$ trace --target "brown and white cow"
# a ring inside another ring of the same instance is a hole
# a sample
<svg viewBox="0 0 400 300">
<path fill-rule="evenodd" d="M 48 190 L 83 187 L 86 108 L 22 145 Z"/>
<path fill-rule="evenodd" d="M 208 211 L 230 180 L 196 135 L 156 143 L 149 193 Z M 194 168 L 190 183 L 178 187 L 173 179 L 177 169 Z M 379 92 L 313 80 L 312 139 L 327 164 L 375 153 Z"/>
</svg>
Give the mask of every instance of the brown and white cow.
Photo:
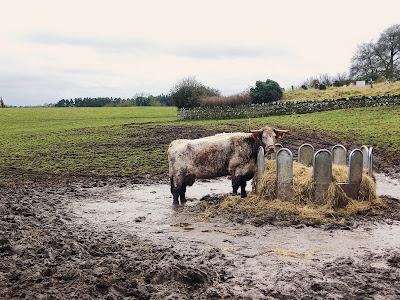
<svg viewBox="0 0 400 300">
<path fill-rule="evenodd" d="M 171 192 L 173 196 L 173 204 L 179 204 L 178 197 L 182 203 L 186 202 L 185 195 L 186 187 L 194 184 L 196 178 L 207 179 L 230 175 L 232 179 L 233 194 L 236 195 L 240 185 L 241 189 L 241 198 L 247 197 L 245 189 L 246 182 L 253 178 L 256 168 L 257 151 L 260 146 L 264 147 L 266 153 L 270 153 L 275 151 L 275 142 L 283 137 L 290 130 L 282 130 L 273 128 L 268 126 L 258 130 L 252 131 L 249 133 L 223 133 L 212 136 L 191 140 L 182 139 L 173 141 L 170 145 L 168 150 L 169 170 L 169 175 L 171 182 Z"/>
</svg>

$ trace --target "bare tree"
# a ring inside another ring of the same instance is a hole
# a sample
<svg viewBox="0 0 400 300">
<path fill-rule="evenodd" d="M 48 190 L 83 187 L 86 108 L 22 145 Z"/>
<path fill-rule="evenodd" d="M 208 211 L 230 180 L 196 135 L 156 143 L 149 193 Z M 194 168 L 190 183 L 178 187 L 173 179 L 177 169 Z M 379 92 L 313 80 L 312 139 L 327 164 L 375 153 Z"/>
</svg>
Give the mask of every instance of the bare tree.
<svg viewBox="0 0 400 300">
<path fill-rule="evenodd" d="M 341 74 L 339 71 L 334 79 L 340 81 L 340 82 L 344 82 L 348 80 L 349 78 L 348 74 L 346 73 L 348 72 L 342 72 Z"/>
<path fill-rule="evenodd" d="M 390 27 L 383 32 L 380 37 L 375 48 L 375 53 L 385 70 L 385 77 L 388 79 L 393 79 L 395 75 L 395 71 L 397 68 L 398 61 L 400 57 L 399 52 L 400 54 L 400 25 L 398 24 Z"/>
<path fill-rule="evenodd" d="M 349 77 L 348 73 L 347 72 L 343 72 L 341 73 L 337 73 L 336 77 L 334 77 L 334 81 L 337 81 L 343 85 L 346 84 L 348 84 L 350 80 Z"/>
<path fill-rule="evenodd" d="M 4 102 L 1 96 L 0 99 L 0 108 L 6 108 L 7 107 Z"/>
<path fill-rule="evenodd" d="M 312 77 L 312 76 L 310 77 L 303 82 L 302 81 L 301 86 L 303 86 L 307 88 L 314 88 L 315 82 L 318 82 L 319 84 L 319 79 L 318 81 L 317 77 Z"/>
<path fill-rule="evenodd" d="M 339 73 L 335 74 L 337 75 L 332 77 L 333 85 L 333 86 L 338 87 L 345 85 L 348 85 L 350 82 L 351 81 L 347 72 L 342 72 L 344 73 L 337 72 Z"/>
<path fill-rule="evenodd" d="M 353 79 L 354 78 L 362 77 L 368 74 L 375 73 L 380 73 L 380 62 L 375 53 L 375 44 L 371 42 L 369 43 L 364 43 L 357 46 L 357 49 L 353 56 L 351 60 L 350 75 Z"/>
<path fill-rule="evenodd" d="M 319 77 L 319 82 L 327 87 L 331 86 L 333 83 L 333 79 L 326 73 L 322 74 L 320 74 Z"/>
<path fill-rule="evenodd" d="M 357 46 L 356 52 L 354 53 L 351 61 L 350 74 L 351 78 L 358 78 L 375 73 L 387 79 L 392 79 L 400 75 L 399 70 L 400 72 L 400 25 L 393 25 L 381 33 L 381 34 L 377 42 L 364 43 Z"/>
</svg>

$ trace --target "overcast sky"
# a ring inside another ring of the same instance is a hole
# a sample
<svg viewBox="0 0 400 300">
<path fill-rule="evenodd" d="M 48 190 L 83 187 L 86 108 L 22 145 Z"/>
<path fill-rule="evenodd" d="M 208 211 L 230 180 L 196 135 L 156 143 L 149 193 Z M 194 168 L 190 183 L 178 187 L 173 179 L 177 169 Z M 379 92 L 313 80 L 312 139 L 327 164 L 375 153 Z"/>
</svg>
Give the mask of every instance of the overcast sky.
<svg viewBox="0 0 400 300">
<path fill-rule="evenodd" d="M 244 91 L 258 80 L 274 79 L 284 88 L 299 84 L 309 77 L 325 73 L 332 75 L 348 71 L 351 58 L 358 44 L 377 39 L 382 31 L 394 24 L 400 24 L 400 0 L 361 1 L 355 0 L 318 1 L 252 0 L 240 1 L 210 0 L 159 0 L 101 1 L 77 0 L 60 1 L 52 0 L 17 1 L 0 0 L 1 7 L 0 26 L 0 94 L 7 105 L 20 106 L 54 103 L 63 98 L 68 99 L 78 97 L 131 97 L 137 93 L 167 94 L 172 86 L 183 77 L 194 76 L 205 85 L 219 89 L 224 96 Z"/>
</svg>

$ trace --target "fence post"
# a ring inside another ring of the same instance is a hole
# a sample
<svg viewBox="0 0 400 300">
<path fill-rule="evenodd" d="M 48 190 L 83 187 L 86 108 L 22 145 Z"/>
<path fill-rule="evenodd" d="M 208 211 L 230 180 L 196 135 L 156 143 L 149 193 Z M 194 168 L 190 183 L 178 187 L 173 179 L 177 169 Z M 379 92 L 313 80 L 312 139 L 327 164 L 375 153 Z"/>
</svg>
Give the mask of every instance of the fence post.
<svg viewBox="0 0 400 300">
<path fill-rule="evenodd" d="M 261 179 L 264 173 L 265 169 L 265 164 L 264 149 L 261 145 L 258 150 L 257 157 L 257 176 L 256 189 L 256 193 L 259 193 Z"/>
<path fill-rule="evenodd" d="M 293 196 L 293 155 L 291 151 L 286 148 L 282 148 L 277 152 L 276 157 L 276 176 L 277 198 L 278 198 L 284 201 L 290 201 Z"/>
<path fill-rule="evenodd" d="M 298 162 L 308 167 L 312 166 L 313 162 L 314 152 L 314 148 L 312 145 L 308 144 L 304 144 L 300 146 L 298 152 Z"/>
<path fill-rule="evenodd" d="M 359 149 L 354 149 L 349 156 L 349 168 L 348 183 L 340 183 L 339 185 L 346 194 L 349 197 L 357 201 L 359 192 L 360 184 L 362 179 L 363 167 L 363 152 Z"/>
<path fill-rule="evenodd" d="M 371 176 L 373 175 L 373 149 L 371 146 L 369 149 L 369 153 L 368 157 L 369 155 L 368 164 L 368 175 Z"/>
<path fill-rule="evenodd" d="M 332 147 L 332 149 L 333 163 L 341 165 L 347 165 L 347 149 L 342 145 L 336 145 Z"/>
<path fill-rule="evenodd" d="M 364 169 L 368 169 L 368 164 L 369 150 L 367 146 L 363 145 L 360 149 L 362 153 L 363 158 L 362 165 Z"/>
<path fill-rule="evenodd" d="M 314 195 L 314 203 L 319 205 L 323 204 L 330 184 L 332 180 L 332 155 L 330 151 L 324 149 L 316 152 L 314 156 L 313 163 L 314 168 L 313 169 L 313 174 L 315 186 Z"/>
</svg>

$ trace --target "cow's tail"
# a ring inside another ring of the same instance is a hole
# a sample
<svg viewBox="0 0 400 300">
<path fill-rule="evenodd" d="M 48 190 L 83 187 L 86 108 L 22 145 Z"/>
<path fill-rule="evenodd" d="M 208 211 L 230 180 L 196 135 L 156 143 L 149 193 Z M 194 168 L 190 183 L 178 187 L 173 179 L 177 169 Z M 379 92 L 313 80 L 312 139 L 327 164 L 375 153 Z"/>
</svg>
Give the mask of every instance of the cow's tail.
<svg viewBox="0 0 400 300">
<path fill-rule="evenodd" d="M 171 194 L 173 191 L 174 185 L 173 176 L 172 177 L 171 175 L 170 180 Z"/>
</svg>

